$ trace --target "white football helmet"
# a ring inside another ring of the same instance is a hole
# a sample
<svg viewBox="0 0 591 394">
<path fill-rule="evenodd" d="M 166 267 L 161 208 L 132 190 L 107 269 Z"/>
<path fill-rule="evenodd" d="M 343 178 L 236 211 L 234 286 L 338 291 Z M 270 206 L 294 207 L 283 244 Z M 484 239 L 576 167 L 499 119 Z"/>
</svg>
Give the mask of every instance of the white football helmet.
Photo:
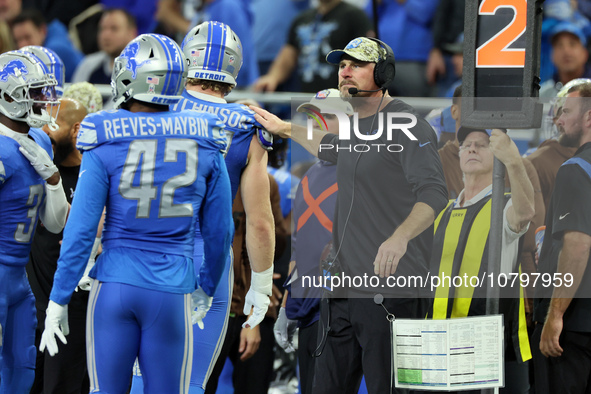
<svg viewBox="0 0 591 394">
<path fill-rule="evenodd" d="M 54 76 L 37 56 L 23 51 L 10 51 L 0 55 L 0 112 L 11 119 L 28 123 L 31 127 L 40 128 L 45 125 L 54 123 L 60 108 L 55 89 L 57 82 Z"/>
</svg>

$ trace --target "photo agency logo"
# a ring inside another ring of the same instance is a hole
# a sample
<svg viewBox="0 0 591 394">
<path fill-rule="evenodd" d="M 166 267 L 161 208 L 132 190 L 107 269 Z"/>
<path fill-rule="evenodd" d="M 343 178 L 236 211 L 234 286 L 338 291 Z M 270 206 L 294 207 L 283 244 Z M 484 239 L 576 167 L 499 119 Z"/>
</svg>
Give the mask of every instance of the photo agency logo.
<svg viewBox="0 0 591 394">
<path fill-rule="evenodd" d="M 313 137 L 314 129 L 333 132 L 335 127 L 338 127 L 338 133 L 340 141 L 351 141 L 351 144 L 334 145 L 321 143 L 318 151 L 335 149 L 339 151 L 344 150 L 352 152 L 401 152 L 405 148 L 399 143 L 394 143 L 394 133 L 403 132 L 410 141 L 419 141 L 410 130 L 417 124 L 417 117 L 411 113 L 391 112 L 378 112 L 370 122 L 372 131 L 360 129 L 359 122 L 359 114 L 351 109 L 351 111 L 341 108 L 345 102 L 339 98 L 331 98 L 321 91 L 308 103 L 299 107 L 298 111 L 307 114 L 307 137 L 310 141 Z M 319 104 L 323 100 L 327 100 L 327 105 Z M 399 138 L 395 139 L 400 142 Z M 332 104 L 329 103 L 332 99 Z"/>
</svg>

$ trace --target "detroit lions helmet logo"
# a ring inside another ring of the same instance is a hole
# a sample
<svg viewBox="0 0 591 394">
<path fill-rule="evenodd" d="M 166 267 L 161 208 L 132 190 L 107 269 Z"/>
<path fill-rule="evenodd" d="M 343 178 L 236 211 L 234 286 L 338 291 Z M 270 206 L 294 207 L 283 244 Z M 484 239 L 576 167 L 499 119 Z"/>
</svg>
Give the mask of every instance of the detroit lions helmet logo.
<svg viewBox="0 0 591 394">
<path fill-rule="evenodd" d="M 137 69 L 151 61 L 149 59 L 142 62 L 138 64 L 136 58 L 139 48 L 139 42 L 135 42 L 128 45 L 123 51 L 120 57 L 126 59 L 126 68 L 132 72 L 132 78 L 136 80 L 137 73 Z"/>
<path fill-rule="evenodd" d="M 1 71 L 0 69 L 0 81 L 5 82 L 7 81 L 9 76 L 12 75 L 16 77 L 29 74 L 29 72 L 25 64 L 20 60 L 16 59 L 9 61 Z"/>
</svg>

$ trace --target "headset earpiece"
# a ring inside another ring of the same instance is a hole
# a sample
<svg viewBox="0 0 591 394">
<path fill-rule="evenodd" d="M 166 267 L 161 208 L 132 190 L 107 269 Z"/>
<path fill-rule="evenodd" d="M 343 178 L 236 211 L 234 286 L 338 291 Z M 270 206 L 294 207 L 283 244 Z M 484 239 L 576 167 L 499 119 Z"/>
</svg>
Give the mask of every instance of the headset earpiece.
<svg viewBox="0 0 591 394">
<path fill-rule="evenodd" d="M 386 44 L 382 41 L 378 39 L 374 38 L 369 38 L 378 44 L 382 48 L 386 51 L 386 57 L 381 59 L 376 65 L 374 71 L 374 80 L 377 86 L 383 88 L 387 88 L 390 83 L 394 80 L 395 74 L 395 60 L 393 51 L 390 46 Z"/>
</svg>

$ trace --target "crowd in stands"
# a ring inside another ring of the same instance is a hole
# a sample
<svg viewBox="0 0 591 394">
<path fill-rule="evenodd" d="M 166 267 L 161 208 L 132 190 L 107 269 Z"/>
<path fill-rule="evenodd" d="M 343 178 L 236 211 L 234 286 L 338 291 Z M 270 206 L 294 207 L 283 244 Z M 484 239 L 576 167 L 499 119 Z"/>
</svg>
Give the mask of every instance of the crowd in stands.
<svg viewBox="0 0 591 394">
<path fill-rule="evenodd" d="M 0 3 L 0 52 L 32 45 L 42 45 L 55 51 L 66 64 L 66 82 L 109 83 L 113 60 L 130 40 L 139 34 L 153 32 L 167 35 L 179 42 L 190 28 L 206 20 L 215 20 L 229 25 L 240 37 L 246 55 L 236 89 L 262 91 L 315 92 L 335 86 L 334 66 L 324 62 L 323 55 L 332 49 L 342 47 L 351 39 L 358 36 L 376 36 L 392 47 L 396 58 L 396 77 L 389 92 L 394 96 L 419 97 L 451 97 L 456 86 L 461 83 L 463 31 L 465 0 L 380 0 L 376 2 L 368 0 L 134 0 L 121 1 L 103 0 L 65 1 L 5 0 Z M 554 0 L 545 2 L 542 31 L 541 80 L 541 97 L 552 97 L 568 80 L 590 77 L 588 38 L 591 34 L 590 8 L 585 1 Z M 378 15 L 373 16 L 374 3 Z"/>
<path fill-rule="evenodd" d="M 29 46 L 42 46 L 54 52 L 63 60 L 66 86 L 59 123 L 72 130 L 88 114 L 114 107 L 110 98 L 101 96 L 93 85 L 110 85 L 115 59 L 131 40 L 144 33 L 157 33 L 169 36 L 180 44 L 188 31 L 205 21 L 219 21 L 229 26 L 240 39 L 244 56 L 241 70 L 236 79 L 236 90 L 256 92 L 285 92 L 314 93 L 338 87 L 338 66 L 324 60 L 331 50 L 343 48 L 356 37 L 375 37 L 392 47 L 396 61 L 396 78 L 386 87 L 392 97 L 448 97 L 454 101 L 450 107 L 434 111 L 427 119 L 437 134 L 438 151 L 450 199 L 456 199 L 470 182 L 460 168 L 460 150 L 476 149 L 476 142 L 494 135 L 487 131 L 473 134 L 465 149 L 462 144 L 469 134 L 459 135 L 462 79 L 465 0 L 376 0 L 308 0 L 80 0 L 74 1 L 0 0 L 0 53 Z M 273 358 L 280 352 L 290 370 L 287 380 L 295 374 L 295 362 L 276 348 L 272 332 L 275 321 L 286 322 L 285 311 L 278 308 L 290 261 L 291 212 L 293 199 L 302 205 L 302 190 L 296 193 L 300 178 L 309 181 L 316 174 L 330 174 L 336 186 L 336 169 L 322 161 L 306 163 L 313 171 L 300 170 L 298 177 L 289 173 L 290 161 L 281 156 L 278 165 L 269 169 L 276 235 L 275 271 L 277 278 L 271 303 L 274 311 L 266 316 L 255 339 L 247 338 L 242 325 L 247 317 L 240 313 L 244 300 L 232 298 L 230 327 L 222 355 L 215 366 L 206 394 L 224 386 L 223 370 L 227 359 L 234 363 L 234 385 L 248 393 L 272 386 Z M 540 97 L 547 100 L 566 95 L 565 87 L 574 80 L 591 82 L 591 6 L 584 0 L 545 0 L 540 67 Z M 522 238 L 517 259 L 523 271 L 530 274 L 538 270 L 538 251 L 534 239 L 535 231 L 544 225 L 558 168 L 575 154 L 575 147 L 566 143 L 554 124 L 560 115 L 560 105 L 554 104 L 545 136 L 520 161 L 513 181 L 529 180 L 533 190 L 527 191 L 533 210 L 514 238 Z M 536 369 L 545 362 L 539 347 L 543 321 L 534 316 L 533 291 L 526 288 L 525 313 Z M 239 197 L 234 204 L 234 220 L 239 240 L 234 243 L 234 269 L 237 273 L 248 260 L 245 236 L 244 207 Z M 317 330 L 300 325 L 301 359 L 308 356 L 299 373 L 312 375 L 315 363 L 309 355 L 315 351 Z M 519 390 L 530 386 L 540 393 L 546 392 L 545 374 L 538 368 L 535 372 L 519 372 L 526 380 L 518 382 Z M 234 282 L 234 294 L 246 293 L 247 278 L 243 272 Z M 286 155 L 287 139 L 276 139 L 273 155 Z M 264 371 L 264 379 L 251 381 L 252 370 Z M 39 375 L 32 392 L 42 392 L 43 376 Z M 317 324 L 319 306 L 315 305 L 311 324 Z M 66 153 L 77 157 L 73 167 L 78 170 L 81 159 L 70 150 Z M 306 206 L 295 204 L 296 218 Z M 45 376 L 47 381 L 53 368 L 48 361 Z M 89 295 L 77 294 L 85 307 Z M 310 386 L 303 392 L 311 392 L 312 377 L 303 382 Z M 494 142 L 495 152 L 503 150 L 500 142 Z M 512 355 L 519 361 L 520 348 Z M 44 311 L 48 300 L 37 309 Z M 512 190 L 508 178 L 505 190 Z M 330 231 L 321 235 L 330 240 Z M 292 347 L 287 340 L 281 347 Z M 79 384 L 87 386 L 87 378 Z M 253 357 L 249 363 L 239 363 Z"/>
</svg>

